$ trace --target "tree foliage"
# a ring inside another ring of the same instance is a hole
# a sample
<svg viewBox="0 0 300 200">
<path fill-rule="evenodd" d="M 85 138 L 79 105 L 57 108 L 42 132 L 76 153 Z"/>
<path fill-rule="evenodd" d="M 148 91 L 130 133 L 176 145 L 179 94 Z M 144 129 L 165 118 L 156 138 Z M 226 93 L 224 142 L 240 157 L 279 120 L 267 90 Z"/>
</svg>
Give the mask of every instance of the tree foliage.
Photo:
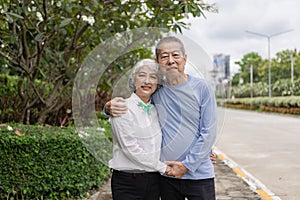
<svg viewBox="0 0 300 200">
<path fill-rule="evenodd" d="M 294 71 L 293 75 L 295 80 L 300 77 L 300 53 L 299 51 L 298 53 L 296 49 L 294 50 L 284 50 L 280 52 L 276 53 L 276 57 L 272 59 L 271 73 L 272 79 L 272 83 L 274 83 L 282 79 L 291 79 L 291 63 L 293 59 L 293 62 Z"/>
<path fill-rule="evenodd" d="M 189 28 L 184 19 L 189 16 L 202 17 L 204 11 L 216 11 L 215 5 L 206 4 L 201 1 L 186 0 L 182 1 L 166 0 L 159 1 L 115 0 L 105 0 L 101 1 L 93 0 L 60 0 L 56 1 L 42 0 L 3 0 L 0 4 L 0 69 L 11 74 L 18 75 L 18 96 L 22 100 L 15 113 L 19 122 L 62 124 L 70 117 L 67 111 L 71 109 L 71 89 L 75 75 L 86 55 L 96 46 L 117 33 L 132 29 L 143 27 L 157 27 L 181 33 L 181 28 Z M 102 81 L 99 91 L 104 98 L 112 84 L 115 74 L 131 66 L 130 63 L 144 56 L 149 56 L 149 52 L 134 52 L 137 56 L 131 57 L 130 61 L 111 67 L 111 77 L 107 77 L 107 81 Z"/>
<path fill-rule="evenodd" d="M 236 62 L 241 68 L 240 72 L 233 77 L 232 82 L 233 87 L 232 94 L 236 97 L 249 97 L 251 93 L 255 96 L 267 96 L 268 92 L 268 59 L 263 59 L 258 53 L 252 52 L 245 55 L 240 61 Z M 296 50 L 284 50 L 280 52 L 276 53 L 276 57 L 271 59 L 271 88 L 273 96 L 282 96 L 299 95 L 300 91 L 299 89 L 300 71 L 300 52 Z M 250 69 L 251 64 L 253 67 L 253 86 L 251 89 L 250 82 Z M 240 77 L 243 81 L 241 84 L 239 80 Z M 293 68 L 293 77 L 292 74 L 292 66 Z"/>
<path fill-rule="evenodd" d="M 243 83 L 250 83 L 250 68 L 252 64 L 253 72 L 253 82 L 257 82 L 262 81 L 262 80 L 265 75 L 265 71 L 263 70 L 264 68 L 265 62 L 259 54 L 254 52 L 252 52 L 242 56 L 244 57 L 240 60 L 242 61 L 238 61 L 234 64 L 238 64 L 241 68 L 240 75 L 243 80 Z"/>
<path fill-rule="evenodd" d="M 241 61 L 234 62 L 241 67 L 240 73 L 236 74 L 233 78 L 233 85 L 237 85 L 240 84 L 238 80 L 240 76 L 243 80 L 243 83 L 250 83 L 250 67 L 252 64 L 253 70 L 253 83 L 259 82 L 263 82 L 268 83 L 268 60 L 262 58 L 259 54 L 255 52 L 251 52 L 243 56 Z M 295 80 L 300 77 L 300 53 L 296 50 L 284 50 L 280 52 L 276 53 L 276 57 L 271 59 L 271 78 L 272 84 L 282 79 L 291 79 L 291 63 L 293 59 L 294 74 L 293 75 Z"/>
</svg>

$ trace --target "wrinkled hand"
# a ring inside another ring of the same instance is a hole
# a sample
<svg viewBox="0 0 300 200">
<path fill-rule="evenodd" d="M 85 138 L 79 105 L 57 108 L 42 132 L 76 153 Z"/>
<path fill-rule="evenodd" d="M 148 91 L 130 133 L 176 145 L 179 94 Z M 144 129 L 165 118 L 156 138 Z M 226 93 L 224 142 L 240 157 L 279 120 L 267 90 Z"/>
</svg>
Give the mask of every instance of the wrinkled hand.
<svg viewBox="0 0 300 200">
<path fill-rule="evenodd" d="M 214 164 L 216 164 L 216 154 L 215 153 L 211 153 L 210 156 L 211 162 Z"/>
<path fill-rule="evenodd" d="M 172 169 L 167 173 L 165 173 L 169 176 L 171 176 L 177 178 L 181 178 L 188 170 L 181 162 L 175 161 L 167 161 L 166 164 Z"/>
<path fill-rule="evenodd" d="M 167 175 L 171 173 L 172 169 L 170 166 L 167 166 L 165 173 Z"/>
<path fill-rule="evenodd" d="M 111 116 L 116 117 L 120 116 L 126 113 L 127 111 L 127 107 L 125 101 L 126 100 L 121 97 L 115 97 L 115 98 L 109 101 L 105 104 L 105 108 L 106 110 Z"/>
</svg>

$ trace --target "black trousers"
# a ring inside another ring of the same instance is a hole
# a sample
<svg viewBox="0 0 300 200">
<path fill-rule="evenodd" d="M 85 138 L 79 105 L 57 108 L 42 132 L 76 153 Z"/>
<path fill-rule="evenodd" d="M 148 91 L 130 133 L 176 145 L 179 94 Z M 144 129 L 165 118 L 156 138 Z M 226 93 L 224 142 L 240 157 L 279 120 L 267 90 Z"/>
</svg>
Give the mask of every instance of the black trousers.
<svg viewBox="0 0 300 200">
<path fill-rule="evenodd" d="M 161 176 L 160 182 L 161 200 L 184 200 L 186 196 L 187 200 L 215 200 L 215 190 L 214 179 L 212 178 L 210 179 L 194 180 L 178 179 Z"/>
<path fill-rule="evenodd" d="M 113 170 L 112 176 L 111 183 L 112 194 L 113 200 L 159 200 L 160 191 L 159 186 L 160 174 L 157 172 L 134 173 L 125 172 L 121 171 Z"/>
</svg>

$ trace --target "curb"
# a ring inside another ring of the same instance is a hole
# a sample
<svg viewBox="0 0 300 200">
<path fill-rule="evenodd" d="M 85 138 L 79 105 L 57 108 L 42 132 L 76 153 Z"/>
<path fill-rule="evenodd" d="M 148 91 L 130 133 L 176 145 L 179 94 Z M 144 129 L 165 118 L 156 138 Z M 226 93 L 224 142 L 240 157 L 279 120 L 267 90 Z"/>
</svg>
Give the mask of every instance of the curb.
<svg viewBox="0 0 300 200">
<path fill-rule="evenodd" d="M 219 159 L 223 162 L 230 168 L 231 168 L 233 172 L 237 174 L 241 179 L 249 185 L 250 189 L 257 193 L 260 196 L 265 200 L 280 200 L 282 199 L 274 194 L 276 193 L 271 192 L 266 186 L 257 179 L 244 169 L 242 168 L 236 163 L 221 151 L 216 147 L 214 147 L 213 151 L 214 151 Z"/>
</svg>

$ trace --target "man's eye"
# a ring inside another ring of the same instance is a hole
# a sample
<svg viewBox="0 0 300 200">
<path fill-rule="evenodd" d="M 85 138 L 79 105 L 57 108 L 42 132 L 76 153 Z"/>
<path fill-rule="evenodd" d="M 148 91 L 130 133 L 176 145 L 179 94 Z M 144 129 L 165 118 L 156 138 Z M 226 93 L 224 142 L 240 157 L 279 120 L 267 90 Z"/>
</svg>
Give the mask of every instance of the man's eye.
<svg viewBox="0 0 300 200">
<path fill-rule="evenodd" d="M 153 75 L 152 77 L 151 75 L 151 79 L 157 79 L 157 76 Z"/>
</svg>

